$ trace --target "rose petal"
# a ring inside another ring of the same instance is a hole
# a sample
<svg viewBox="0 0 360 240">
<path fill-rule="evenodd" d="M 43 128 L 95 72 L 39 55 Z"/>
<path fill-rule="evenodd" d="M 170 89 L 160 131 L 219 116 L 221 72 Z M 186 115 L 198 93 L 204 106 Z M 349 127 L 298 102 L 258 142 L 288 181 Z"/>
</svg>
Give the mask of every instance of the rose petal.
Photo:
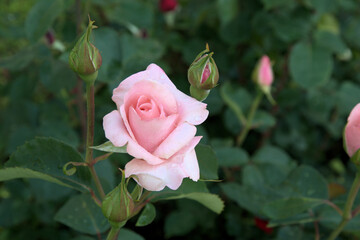
<svg viewBox="0 0 360 240">
<path fill-rule="evenodd" d="M 159 191 L 163 190 L 166 185 L 164 181 L 161 179 L 148 174 L 139 174 L 137 175 L 138 179 L 138 183 L 147 190 L 150 191 Z"/>
<path fill-rule="evenodd" d="M 136 108 L 138 102 L 140 98 L 146 97 L 154 101 L 158 106 L 162 106 L 166 114 L 170 115 L 178 112 L 177 103 L 172 92 L 166 86 L 153 81 L 143 80 L 145 81 L 140 81 L 133 85 L 133 86 L 125 96 L 125 100 L 124 104 L 127 111 L 130 107 Z"/>
<path fill-rule="evenodd" d="M 120 106 L 124 104 L 124 98 L 127 92 L 131 89 L 133 85 L 140 81 L 145 80 L 155 81 L 156 82 L 167 85 L 170 88 L 176 89 L 175 85 L 174 85 L 161 68 L 155 64 L 150 64 L 145 71 L 142 71 L 132 75 L 127 78 L 121 82 L 119 86 L 113 90 L 113 94 L 112 99 L 116 104 L 119 110 Z"/>
<path fill-rule="evenodd" d="M 120 113 L 116 110 L 115 110 L 104 116 L 103 121 L 103 126 L 105 133 L 106 138 L 110 140 L 114 145 L 120 147 L 125 145 L 130 137 L 129 136 L 128 132 L 125 127 L 122 119 Z"/>
<path fill-rule="evenodd" d="M 347 152 L 351 158 L 357 151 L 360 147 L 360 126 L 353 125 L 349 122 L 346 127 L 345 130 L 345 136 Z"/>
<path fill-rule="evenodd" d="M 180 187 L 180 186 L 184 177 L 189 177 L 195 181 L 199 180 L 199 169 L 195 152 L 194 148 L 198 143 L 202 137 L 194 137 L 192 141 L 180 150 L 177 154 L 167 161 L 165 161 L 161 164 L 155 165 L 151 165 L 144 161 L 138 159 L 134 159 L 126 164 L 125 169 L 125 176 L 128 177 L 131 175 L 137 175 L 139 179 L 139 184 L 148 190 L 153 191 L 159 191 L 163 189 L 165 185 L 171 189 L 175 190 Z M 154 186 L 151 184 L 155 184 Z"/>
<path fill-rule="evenodd" d="M 136 141 L 135 138 L 134 134 L 131 128 L 129 123 L 127 114 L 125 110 L 124 105 L 120 107 L 120 111 L 121 117 L 126 128 L 129 135 L 132 139 Z"/>
<path fill-rule="evenodd" d="M 154 155 L 164 159 L 168 159 L 182 148 L 188 144 L 194 137 L 196 133 L 196 127 L 190 124 L 185 122 L 174 129 L 168 136 L 156 149 L 153 153 Z"/>
<path fill-rule="evenodd" d="M 138 100 L 136 107 L 136 109 L 135 107 L 137 113 L 142 120 L 151 120 L 151 119 L 160 117 L 161 113 L 160 109 L 159 108 L 156 104 L 153 99 L 148 99 L 147 97 L 143 96 L 141 96 Z"/>
<path fill-rule="evenodd" d="M 166 185 L 171 189 L 175 190 L 182 184 L 182 180 L 185 176 L 178 164 L 173 164 L 165 162 L 164 164 L 155 165 L 151 165 L 146 162 L 138 159 L 134 159 L 126 164 L 125 169 L 125 177 L 129 177 L 131 175 L 137 175 L 139 178 L 139 184 L 149 191 L 159 191 L 163 189 Z M 151 185 L 155 183 L 155 186 Z"/>
<path fill-rule="evenodd" d="M 129 139 L 128 142 L 127 149 L 127 153 L 132 156 L 139 159 L 142 159 L 150 165 L 156 165 L 164 162 L 165 161 L 161 159 L 148 152 L 148 151 L 141 146 L 135 141 L 133 139 Z"/>
<path fill-rule="evenodd" d="M 176 97 L 178 104 L 178 112 L 179 116 L 181 116 L 180 122 L 186 121 L 187 122 L 194 125 L 198 125 L 205 121 L 208 116 L 209 112 L 206 108 L 207 105 L 201 102 L 200 102 L 193 98 L 188 96 L 180 91 L 176 89 L 176 91 L 172 91 Z"/>
<path fill-rule="evenodd" d="M 172 131 L 175 127 L 176 122 L 178 115 L 174 114 L 164 118 L 157 118 L 147 121 L 140 118 L 132 106 L 129 110 L 129 120 L 130 126 L 138 143 L 149 152 L 152 153 L 158 147 L 161 142 L 163 142 Z"/>
<path fill-rule="evenodd" d="M 194 181 L 198 181 L 200 177 L 200 173 L 199 166 L 196 153 L 194 148 L 199 142 L 202 137 L 194 137 L 194 138 L 188 148 L 183 160 L 182 166 L 188 177 Z M 189 151 L 188 152 L 189 149 L 193 149 Z"/>
<path fill-rule="evenodd" d="M 359 126 L 360 124 L 360 103 L 356 105 L 352 110 L 348 118 L 348 122 L 356 122 Z"/>
</svg>

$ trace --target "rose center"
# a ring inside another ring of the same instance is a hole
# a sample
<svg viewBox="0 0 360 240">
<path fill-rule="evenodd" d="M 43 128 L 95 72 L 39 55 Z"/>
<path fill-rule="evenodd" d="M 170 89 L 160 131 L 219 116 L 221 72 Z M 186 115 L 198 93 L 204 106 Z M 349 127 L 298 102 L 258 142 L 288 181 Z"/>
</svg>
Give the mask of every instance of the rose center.
<svg viewBox="0 0 360 240">
<path fill-rule="evenodd" d="M 159 110 L 159 107 L 153 99 L 148 97 L 148 96 L 143 95 L 138 98 L 136 106 L 136 111 L 140 118 L 144 120 L 149 120 L 160 117 L 162 111 L 161 110 L 161 105 Z"/>
</svg>

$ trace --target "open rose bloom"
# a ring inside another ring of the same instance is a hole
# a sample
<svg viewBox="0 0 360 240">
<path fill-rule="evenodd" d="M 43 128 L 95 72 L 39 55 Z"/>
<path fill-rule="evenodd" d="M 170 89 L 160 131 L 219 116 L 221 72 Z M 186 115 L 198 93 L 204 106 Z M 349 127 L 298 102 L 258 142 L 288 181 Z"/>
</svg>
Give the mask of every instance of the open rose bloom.
<svg viewBox="0 0 360 240">
<path fill-rule="evenodd" d="M 127 144 L 127 153 L 135 158 L 125 165 L 125 177 L 136 175 L 140 185 L 150 191 L 161 191 L 165 186 L 175 190 L 181 185 L 183 178 L 188 177 L 196 182 L 199 178 L 199 166 L 194 148 L 199 142 L 202 137 L 196 136 L 196 126 L 204 122 L 208 115 L 206 105 L 179 91 L 159 66 L 151 63 L 146 70 L 132 75 L 124 80 L 120 84 L 113 92 L 112 100 L 116 103 L 117 109 L 104 116 L 103 125 L 106 137 L 116 146 L 120 147 Z"/>
</svg>

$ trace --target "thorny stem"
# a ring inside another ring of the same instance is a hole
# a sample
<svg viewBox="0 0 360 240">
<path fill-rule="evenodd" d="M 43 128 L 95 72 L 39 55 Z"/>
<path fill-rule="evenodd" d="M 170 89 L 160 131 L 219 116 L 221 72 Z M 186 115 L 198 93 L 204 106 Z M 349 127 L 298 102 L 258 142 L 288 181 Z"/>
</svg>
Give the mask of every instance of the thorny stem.
<svg viewBox="0 0 360 240">
<path fill-rule="evenodd" d="M 102 200 L 103 198 L 104 200 L 105 194 L 99 179 L 94 168 L 94 165 L 92 164 L 93 158 L 93 149 L 89 147 L 93 146 L 94 134 L 94 113 L 95 109 L 94 100 L 94 84 L 92 83 L 86 83 L 86 89 L 87 111 L 87 130 L 86 151 L 86 155 L 85 160 L 88 165 L 89 165 L 89 169 L 95 183 L 97 189 L 101 197 Z"/>
<path fill-rule="evenodd" d="M 263 97 L 263 93 L 260 91 L 258 91 L 257 95 L 251 106 L 247 120 L 245 125 L 238 137 L 236 143 L 236 144 L 239 148 L 243 143 L 247 136 L 251 128 L 253 119 L 255 115 L 257 108 L 258 108 L 262 98 Z"/>
<path fill-rule="evenodd" d="M 106 239 L 107 240 L 117 240 L 118 238 L 119 233 L 121 228 L 113 227 L 111 227 L 111 229 Z"/>
<path fill-rule="evenodd" d="M 353 205 L 355 199 L 359 190 L 360 186 L 360 172 L 358 169 L 358 171 L 352 185 L 343 211 L 342 220 L 338 226 L 337 227 L 331 234 L 328 239 L 329 240 L 335 240 L 337 236 L 341 233 L 343 229 L 350 220 L 351 220 L 353 216 L 351 212 Z"/>
<path fill-rule="evenodd" d="M 328 205 L 338 212 L 341 217 L 343 215 L 343 211 L 335 204 L 332 202 L 328 200 L 325 200 L 324 203 Z"/>
</svg>

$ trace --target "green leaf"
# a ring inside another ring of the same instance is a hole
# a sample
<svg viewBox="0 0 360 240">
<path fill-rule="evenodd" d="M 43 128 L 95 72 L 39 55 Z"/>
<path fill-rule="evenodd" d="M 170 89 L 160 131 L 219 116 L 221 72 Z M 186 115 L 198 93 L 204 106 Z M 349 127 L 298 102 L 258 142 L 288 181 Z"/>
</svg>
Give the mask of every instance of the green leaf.
<svg viewBox="0 0 360 240">
<path fill-rule="evenodd" d="M 339 35 L 337 34 L 332 33 L 328 31 L 316 31 L 314 35 L 316 43 L 320 46 L 321 46 L 327 49 L 333 53 L 341 54 L 348 50 L 347 46 L 345 44 Z"/>
<path fill-rule="evenodd" d="M 222 211 L 224 207 L 224 203 L 218 195 L 209 193 L 197 192 L 193 192 L 195 193 L 184 194 L 172 197 L 168 197 L 167 200 L 180 199 L 184 198 L 189 199 L 196 201 L 200 203 L 214 212 L 218 214 L 220 214 Z"/>
<path fill-rule="evenodd" d="M 38 46 L 36 45 L 34 46 L 28 47 L 21 50 L 16 53 L 15 55 L 3 58 L 0 59 L 0 68 L 9 69 L 7 70 L 15 71 L 19 71 L 27 67 L 36 56 L 36 54 Z"/>
<path fill-rule="evenodd" d="M 173 211 L 175 212 L 171 212 L 167 217 L 166 216 L 164 229 L 165 231 L 165 237 L 168 238 L 175 236 L 184 236 L 196 227 L 196 221 L 194 217 L 186 212 L 180 211 Z"/>
<path fill-rule="evenodd" d="M 90 175 L 88 170 L 84 168 L 78 168 L 76 174 L 68 176 L 63 173 L 63 167 L 68 161 L 77 162 L 83 162 L 82 156 L 72 147 L 62 142 L 52 138 L 38 137 L 28 142 L 21 146 L 10 156 L 10 160 L 5 165 L 7 168 L 12 167 L 19 167 L 31 169 L 31 170 L 45 174 L 57 179 L 67 185 L 69 185 L 83 192 L 85 185 L 90 185 Z"/>
<path fill-rule="evenodd" d="M 117 2 L 116 7 L 104 8 L 108 10 L 106 15 L 112 20 L 121 24 L 131 23 L 142 29 L 148 29 L 152 27 L 154 18 L 154 10 L 153 5 L 148 2 L 139 0 L 123 0 Z"/>
<path fill-rule="evenodd" d="M 286 7 L 291 7 L 297 4 L 292 1 L 284 0 L 261 0 L 266 10 L 270 10 L 275 8 Z"/>
<path fill-rule="evenodd" d="M 55 215 L 55 220 L 64 224 L 71 228 L 83 233 L 92 234 L 98 234 L 106 231 L 109 227 L 108 221 L 103 215 L 101 210 L 94 202 L 92 198 L 88 195 L 82 194 L 84 195 L 77 195 L 68 200 Z"/>
<path fill-rule="evenodd" d="M 75 87 L 77 80 L 75 73 L 70 69 L 68 63 L 65 63 L 59 60 L 46 59 L 41 63 L 40 72 L 40 80 L 46 88 L 56 95 L 60 95 L 60 89 L 65 89 L 69 91 Z"/>
<path fill-rule="evenodd" d="M 220 186 L 223 191 L 231 200 L 235 201 L 238 205 L 247 210 L 258 216 L 263 215 L 262 211 L 263 205 L 267 202 L 272 201 L 279 198 L 279 194 L 276 193 L 265 188 L 259 189 L 254 189 L 247 186 L 243 186 L 236 183 L 224 183 L 220 185 Z"/>
<path fill-rule="evenodd" d="M 207 193 L 209 192 L 206 186 L 205 182 L 201 181 L 195 182 L 187 178 L 185 178 L 182 183 L 180 187 L 176 190 L 175 191 L 168 188 L 166 188 L 163 190 L 159 192 L 153 192 L 151 193 L 153 197 L 152 202 L 163 200 L 167 199 L 171 197 L 175 197 L 180 195 L 184 195 L 195 192 L 203 192 Z"/>
<path fill-rule="evenodd" d="M 96 150 L 107 152 L 120 153 L 127 153 L 126 149 L 127 147 L 127 145 L 120 147 L 115 146 L 109 141 L 97 146 L 90 147 Z"/>
<path fill-rule="evenodd" d="M 350 112 L 356 104 L 360 102 L 360 89 L 359 85 L 348 81 L 346 81 L 341 84 L 340 88 L 337 92 L 338 98 L 339 98 L 339 102 L 337 104 L 338 111 L 342 114 L 347 117 Z"/>
<path fill-rule="evenodd" d="M 251 187 L 256 189 L 257 188 L 262 188 L 265 182 L 263 177 L 257 166 L 253 165 L 247 165 L 243 168 L 242 181 L 243 185 Z"/>
<path fill-rule="evenodd" d="M 296 215 L 305 211 L 313 208 L 324 203 L 325 202 L 321 199 L 305 198 L 284 198 L 286 199 L 281 199 L 273 201 L 264 205 L 263 210 L 264 214 L 268 217 L 272 219 L 281 219 L 290 217 Z"/>
<path fill-rule="evenodd" d="M 286 182 L 292 186 L 296 196 L 302 196 L 307 198 L 328 199 L 329 196 L 328 191 L 328 186 L 326 181 L 324 177 L 316 170 L 310 166 L 302 165 L 294 170 L 290 175 L 286 181 Z"/>
<path fill-rule="evenodd" d="M 202 145 L 204 144 L 198 144 L 195 149 L 199 165 L 200 171 L 200 178 L 204 180 L 207 179 L 207 180 L 211 180 L 218 179 L 218 164 L 216 156 L 214 152 L 210 146 Z"/>
<path fill-rule="evenodd" d="M 50 1 L 46 0 L 42 0 L 38 1 L 30 11 L 26 19 L 25 24 L 25 30 L 28 38 L 33 42 L 37 41 L 40 37 L 44 36 L 47 31 L 51 26 L 56 18 L 59 16 L 63 9 L 63 0 L 54 0 Z"/>
<path fill-rule="evenodd" d="M 323 85 L 328 81 L 332 72 L 333 64 L 331 56 L 329 51 L 316 45 L 311 44 L 309 43 L 301 42 L 296 44 L 292 50 L 290 56 L 290 72 L 293 79 L 298 84 L 302 87 L 310 89 L 311 88 Z"/>
<path fill-rule="evenodd" d="M 150 225 L 148 224 L 152 223 L 155 218 L 156 214 L 156 210 L 153 204 L 149 203 L 147 204 L 146 204 L 143 210 L 136 223 L 136 226 L 140 227 L 143 226 Z"/>
<path fill-rule="evenodd" d="M 276 120 L 272 115 L 267 112 L 262 110 L 257 110 L 259 111 L 256 111 L 252 124 L 252 128 L 254 128 L 262 130 L 272 127 L 276 124 Z"/>
<path fill-rule="evenodd" d="M 280 228 L 280 229 L 277 235 L 276 240 L 290 240 L 288 239 L 295 240 L 302 240 L 311 239 L 309 238 L 304 237 L 304 233 L 301 227 L 299 226 L 287 226 Z"/>
<path fill-rule="evenodd" d="M 223 167 L 227 167 L 240 166 L 244 165 L 249 162 L 249 158 L 248 153 L 244 150 L 239 148 L 231 147 L 220 147 L 214 149 L 219 161 L 219 165 Z"/>
<path fill-rule="evenodd" d="M 125 34 L 120 37 L 122 56 L 122 60 L 121 58 L 122 63 L 127 72 L 124 72 L 126 76 L 131 74 L 135 71 L 143 70 L 151 63 L 157 60 L 162 57 L 165 51 L 164 46 L 156 39 L 149 39 L 151 38 L 143 39 L 137 37 Z"/>
<path fill-rule="evenodd" d="M 286 152 L 285 152 L 280 148 L 268 145 L 268 146 L 263 147 L 256 152 L 252 158 L 252 160 L 259 168 L 265 178 L 267 183 L 276 185 L 282 182 L 294 168 L 297 164 L 293 161 L 291 159 Z M 270 169 L 275 170 L 270 172 Z"/>
<path fill-rule="evenodd" d="M 227 24 L 236 17 L 238 9 L 238 1 L 236 0 L 217 0 L 217 5 L 218 15 L 220 19 L 222 25 L 226 25 Z"/>
<path fill-rule="evenodd" d="M 0 181 L 6 181 L 21 178 L 28 178 L 41 179 L 50 182 L 58 184 L 66 187 L 73 188 L 72 186 L 65 183 L 52 176 L 26 168 L 16 167 L 9 167 L 11 168 L 0 169 Z"/>
<path fill-rule="evenodd" d="M 310 216 L 309 213 L 302 213 L 288 218 L 275 220 L 270 221 L 268 225 L 266 226 L 270 227 L 274 227 L 283 225 L 298 224 L 302 224 L 317 221 L 317 218 L 314 216 Z"/>
<path fill-rule="evenodd" d="M 125 228 L 121 228 L 120 232 L 118 236 L 118 240 L 145 240 L 145 238 L 144 238 L 140 235 L 131 230 Z"/>
</svg>

